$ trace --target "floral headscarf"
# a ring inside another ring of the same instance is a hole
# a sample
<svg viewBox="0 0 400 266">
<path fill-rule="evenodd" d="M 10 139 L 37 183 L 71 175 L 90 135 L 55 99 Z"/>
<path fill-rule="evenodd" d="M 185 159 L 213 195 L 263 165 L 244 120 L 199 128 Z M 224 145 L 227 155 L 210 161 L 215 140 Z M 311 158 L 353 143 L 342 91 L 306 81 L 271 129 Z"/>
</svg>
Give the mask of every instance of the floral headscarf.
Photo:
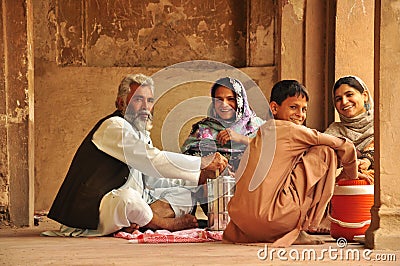
<svg viewBox="0 0 400 266">
<path fill-rule="evenodd" d="M 370 91 L 363 81 L 359 77 L 353 76 L 345 76 L 338 80 L 335 84 L 341 80 L 349 80 L 353 79 L 359 83 L 363 89 L 364 92 L 365 90 L 368 94 L 368 100 L 365 104 L 366 112 L 363 113 L 354 117 L 345 117 L 339 113 L 340 122 L 333 122 L 327 129 L 325 133 L 339 137 L 346 137 L 354 143 L 356 147 L 359 151 L 363 151 L 367 145 L 368 145 L 373 141 L 374 137 L 374 127 L 373 102 Z M 345 81 L 342 83 L 352 86 Z M 333 96 L 334 94 L 334 88 L 333 90 Z"/>
<path fill-rule="evenodd" d="M 249 135 L 258 129 L 259 125 L 258 123 L 253 124 L 252 118 L 255 118 L 256 116 L 254 112 L 250 107 L 248 102 L 247 97 L 246 91 L 243 85 L 239 80 L 229 77 L 225 77 L 220 79 L 215 82 L 211 89 L 212 102 L 209 108 L 208 113 L 208 117 L 212 118 L 220 122 L 225 128 L 229 128 L 240 134 L 245 135 Z M 218 87 L 223 86 L 231 90 L 235 93 L 237 106 L 236 111 L 235 120 L 231 121 L 224 120 L 218 117 L 217 113 L 215 109 L 215 94 Z"/>
</svg>

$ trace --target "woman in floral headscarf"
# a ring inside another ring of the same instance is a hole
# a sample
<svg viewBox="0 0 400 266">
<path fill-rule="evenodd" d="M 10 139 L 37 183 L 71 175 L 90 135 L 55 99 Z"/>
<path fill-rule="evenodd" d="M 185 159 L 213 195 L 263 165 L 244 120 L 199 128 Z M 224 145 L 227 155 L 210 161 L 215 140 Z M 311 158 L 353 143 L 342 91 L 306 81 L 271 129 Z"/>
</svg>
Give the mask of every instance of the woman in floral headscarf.
<svg viewBox="0 0 400 266">
<path fill-rule="evenodd" d="M 373 182 L 374 170 L 374 129 L 373 100 L 367 87 L 361 79 L 355 76 L 346 76 L 337 80 L 333 88 L 333 98 L 335 107 L 339 114 L 340 122 L 333 122 L 327 129 L 325 133 L 339 137 L 344 137 L 352 141 L 356 147 L 358 156 L 358 165 L 359 171 L 367 175 L 371 178 L 369 182 Z"/>
<path fill-rule="evenodd" d="M 213 85 L 211 89 L 212 102 L 208 110 L 207 118 L 204 119 L 192 126 L 192 130 L 189 136 L 181 147 L 181 151 L 186 154 L 200 156 L 206 156 L 218 152 L 227 158 L 233 172 L 237 169 L 242 155 L 244 151 L 249 143 L 251 138 L 255 137 L 258 129 L 265 121 L 258 117 L 250 108 L 244 86 L 239 80 L 227 76 L 216 81 Z M 206 215 L 208 211 L 208 203 L 207 188 L 202 186 L 193 193 L 195 203 L 198 202 Z M 192 212 L 195 212 L 197 205 L 195 205 Z"/>
<path fill-rule="evenodd" d="M 213 85 L 211 89 L 212 102 L 208 111 L 208 117 L 193 125 L 191 133 L 182 146 L 181 149 L 183 153 L 192 155 L 205 156 L 217 151 L 227 158 L 234 171 L 240 160 L 241 155 L 247 146 L 251 138 L 255 137 L 257 130 L 265 121 L 256 116 L 255 112 L 250 108 L 244 86 L 239 80 L 227 76 L 216 81 Z"/>
</svg>

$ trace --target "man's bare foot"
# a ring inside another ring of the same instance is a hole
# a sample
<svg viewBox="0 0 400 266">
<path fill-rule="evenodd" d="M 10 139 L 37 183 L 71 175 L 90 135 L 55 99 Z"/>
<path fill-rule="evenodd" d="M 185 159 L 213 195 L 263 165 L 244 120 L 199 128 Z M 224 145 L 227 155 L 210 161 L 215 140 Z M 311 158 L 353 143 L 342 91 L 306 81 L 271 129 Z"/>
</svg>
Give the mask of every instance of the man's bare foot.
<svg viewBox="0 0 400 266">
<path fill-rule="evenodd" d="M 307 231 L 308 234 L 329 235 L 330 233 L 330 228 L 331 224 L 330 220 L 326 217 L 324 217 L 322 221 L 316 229 L 311 229 L 310 227 Z"/>
<path fill-rule="evenodd" d="M 154 215 L 152 220 L 145 227 L 152 230 L 165 229 L 171 231 L 176 231 L 193 228 L 197 228 L 198 227 L 198 223 L 196 217 L 190 214 L 185 214 L 185 215 L 175 218 L 165 218 Z"/>
<path fill-rule="evenodd" d="M 296 245 L 317 245 L 322 244 L 325 242 L 322 240 L 309 235 L 304 231 L 300 231 L 298 238 L 297 238 L 293 244 Z"/>
<path fill-rule="evenodd" d="M 130 223 L 132 224 L 128 227 L 125 227 L 121 229 L 121 231 L 126 232 L 132 234 L 134 231 L 139 229 L 139 225 L 138 225 L 134 223 Z"/>
</svg>

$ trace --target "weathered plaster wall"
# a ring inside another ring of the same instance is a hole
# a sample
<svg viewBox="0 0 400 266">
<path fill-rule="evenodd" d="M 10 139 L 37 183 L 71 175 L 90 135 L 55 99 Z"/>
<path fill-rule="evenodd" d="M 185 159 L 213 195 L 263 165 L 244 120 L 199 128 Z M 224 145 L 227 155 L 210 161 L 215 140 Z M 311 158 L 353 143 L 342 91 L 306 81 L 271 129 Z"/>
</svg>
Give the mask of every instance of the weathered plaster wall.
<svg viewBox="0 0 400 266">
<path fill-rule="evenodd" d="M 280 27 L 281 31 L 280 50 L 280 75 L 279 79 L 295 79 L 304 84 L 304 40 L 305 4 L 306 0 L 290 0 L 288 1 L 281 1 L 281 17 L 281 23 Z"/>
<path fill-rule="evenodd" d="M 276 46 L 277 42 L 276 38 L 277 34 L 276 29 L 277 23 L 276 19 L 278 14 L 278 7 L 275 1 L 248 0 L 249 4 L 249 15 L 248 19 L 249 23 L 248 28 L 248 41 L 249 45 L 247 50 L 248 54 L 248 66 L 273 66 L 277 64 L 277 60 L 276 56 L 277 50 Z"/>
<path fill-rule="evenodd" d="M 35 140 L 36 144 L 35 179 L 35 210 L 48 210 L 64 178 L 75 151 L 88 131 L 100 118 L 114 110 L 114 102 L 118 84 L 125 74 L 140 72 L 149 75 L 154 74 L 163 67 L 187 60 L 206 59 L 223 62 L 240 68 L 260 85 L 262 93 L 269 96 L 269 91 L 277 77 L 274 62 L 275 11 L 273 1 L 250 0 L 248 5 L 246 1 L 232 0 L 221 1 L 201 0 L 184 2 L 180 1 L 99 1 L 33 0 L 35 20 Z M 154 125 L 152 132 L 154 144 L 162 149 L 161 132 L 165 117 L 181 100 L 209 94 L 210 84 L 204 84 L 197 86 L 188 86 L 183 89 L 173 88 L 156 103 Z M 178 143 L 187 136 L 190 125 L 188 124 L 176 137 Z M 182 123 L 178 115 L 174 123 Z"/>
<path fill-rule="evenodd" d="M 357 75 L 362 79 L 373 93 L 374 61 L 374 1 L 350 0 L 352 1 L 337 1 L 336 37 L 336 48 L 335 73 L 336 79 L 344 75 Z"/>
<path fill-rule="evenodd" d="M 88 1 L 59 1 L 56 11 L 57 31 L 59 35 L 59 62 L 66 65 L 75 64 L 81 64 L 89 66 L 147 66 L 160 67 L 195 58 L 200 59 L 212 59 L 237 66 L 244 66 L 246 62 L 246 41 L 247 27 L 246 18 L 247 10 L 246 1 L 236 0 L 227 0 L 217 1 L 211 0 L 183 2 L 179 0 L 141 1 L 100 1 L 90 0 Z"/>
</svg>

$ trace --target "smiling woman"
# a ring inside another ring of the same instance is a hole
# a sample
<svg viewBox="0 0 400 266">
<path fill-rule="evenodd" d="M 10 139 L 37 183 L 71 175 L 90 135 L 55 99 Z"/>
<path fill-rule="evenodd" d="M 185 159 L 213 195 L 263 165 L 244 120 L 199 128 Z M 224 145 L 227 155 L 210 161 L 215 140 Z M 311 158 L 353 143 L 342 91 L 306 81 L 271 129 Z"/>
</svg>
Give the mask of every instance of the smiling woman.
<svg viewBox="0 0 400 266">
<path fill-rule="evenodd" d="M 364 90 L 362 86 L 355 80 L 351 85 L 339 81 L 335 87 L 334 92 L 334 98 L 335 106 L 339 113 L 344 116 L 348 118 L 354 117 L 365 112 L 366 112 L 366 102 L 368 102 L 368 94 L 367 90 Z M 350 82 L 353 79 L 349 78 Z"/>
<path fill-rule="evenodd" d="M 215 91 L 214 110 L 215 108 L 216 113 L 221 119 L 229 121 L 233 120 L 235 118 L 235 114 L 237 106 L 235 94 L 235 92 L 228 88 L 223 86 L 218 86 Z"/>
<path fill-rule="evenodd" d="M 339 114 L 340 122 L 333 122 L 328 128 L 325 133 L 340 137 L 344 137 L 351 140 L 356 147 L 358 155 L 359 171 L 366 173 L 373 179 L 374 173 L 374 128 L 373 101 L 367 86 L 365 84 L 359 77 L 353 76 L 346 76 L 337 80 L 333 88 L 333 97 L 335 107 Z"/>
</svg>

